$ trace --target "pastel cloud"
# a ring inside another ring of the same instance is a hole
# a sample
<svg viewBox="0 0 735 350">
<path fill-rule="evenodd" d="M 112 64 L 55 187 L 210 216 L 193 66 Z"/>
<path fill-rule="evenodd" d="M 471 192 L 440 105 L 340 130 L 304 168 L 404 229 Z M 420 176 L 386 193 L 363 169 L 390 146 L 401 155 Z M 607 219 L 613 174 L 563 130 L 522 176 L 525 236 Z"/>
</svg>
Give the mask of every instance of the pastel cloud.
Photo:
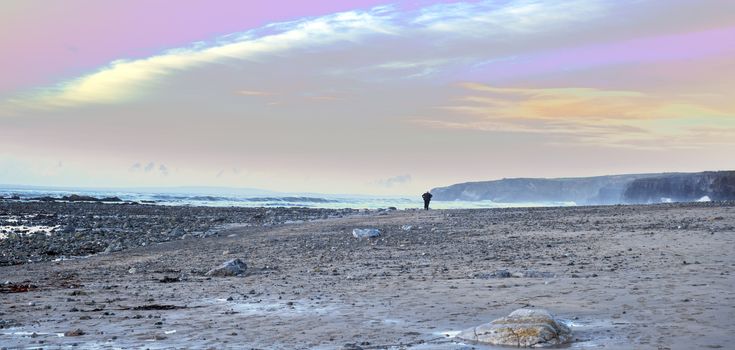
<svg viewBox="0 0 735 350">
<path fill-rule="evenodd" d="M 92 0 L 68 0 L 61 2 L 51 2 L 43 0 L 8 0 L 0 2 L 0 46 L 4 49 L 0 59 L 0 94 L 23 88 L 52 83 L 122 58 L 135 59 L 149 56 L 166 48 L 179 47 L 225 34 L 263 26 L 269 23 L 323 15 L 344 11 L 367 8 L 382 4 L 383 0 L 325 0 L 306 2 L 297 2 L 290 0 L 272 0 L 267 2 L 258 2 L 235 0 L 221 0 L 214 6 L 209 0 L 189 0 L 184 4 L 177 0 L 134 0 L 107 2 Z"/>
<path fill-rule="evenodd" d="M 693 97 L 677 96 L 662 96 L 634 91 L 620 91 L 589 88 L 504 88 L 475 83 L 464 83 L 459 85 L 464 91 L 464 96 L 457 98 L 452 105 L 438 107 L 442 111 L 450 113 L 441 118 L 415 119 L 415 123 L 435 128 L 466 129 L 487 131 L 543 134 L 569 137 L 576 142 L 626 147 L 650 147 L 657 142 L 660 147 L 689 147 L 720 142 L 727 137 L 735 137 L 735 105 L 731 105 L 728 110 L 703 104 Z M 713 134 L 718 129 L 720 137 L 694 140 L 689 136 L 705 133 Z"/>
<path fill-rule="evenodd" d="M 735 56 L 735 26 L 726 27 L 688 33 L 648 37 L 609 43 L 557 49 L 550 51 L 512 57 L 506 60 L 497 60 L 472 71 L 472 77 L 491 77 L 495 79 L 506 79 L 521 76 L 530 76 L 552 72 L 589 69 L 595 67 L 611 65 L 656 63 L 677 60 L 688 60 L 719 55 Z"/>
<path fill-rule="evenodd" d="M 47 88 L 38 89 L 29 96 L 12 99 L 11 103 L 17 106 L 37 108 L 55 108 L 91 104 L 124 103 L 150 95 L 162 79 L 197 67 L 229 64 L 264 63 L 267 58 L 276 55 L 293 55 L 305 49 L 323 49 L 340 44 L 348 45 L 379 38 L 385 42 L 395 41 L 412 46 L 417 44 L 426 47 L 419 51 L 437 47 L 436 57 L 426 60 L 416 61 L 417 57 L 408 57 L 408 61 L 392 60 L 389 54 L 380 61 L 366 66 L 353 66 L 347 61 L 347 72 L 363 70 L 370 67 L 389 71 L 388 76 L 395 70 L 418 70 L 406 76 L 415 78 L 435 73 L 467 60 L 450 57 L 455 50 L 466 51 L 471 42 L 479 40 L 498 40 L 504 35 L 528 36 L 543 30 L 559 29 L 570 23 L 587 21 L 602 13 L 604 2 L 598 0 L 588 1 L 577 0 L 564 2 L 516 1 L 501 5 L 491 1 L 475 3 L 438 4 L 412 12 L 403 13 L 390 6 L 375 7 L 369 10 L 356 10 L 289 22 L 272 24 L 255 30 L 227 35 L 209 43 L 199 43 L 142 59 L 115 61 L 93 73 Z M 443 40 L 431 43 L 436 34 L 444 36 Z M 393 50 L 392 45 L 388 44 L 379 50 Z M 241 90 L 241 94 L 252 95 L 252 90 Z M 355 57 L 353 64 L 361 64 L 360 60 Z"/>
<path fill-rule="evenodd" d="M 370 12 L 347 12 L 308 20 L 270 26 L 263 29 L 265 31 L 276 31 L 277 33 L 254 38 L 254 33 L 246 33 L 231 36 L 213 45 L 196 45 L 192 47 L 173 50 L 160 55 L 138 60 L 118 60 L 94 73 L 60 84 L 54 88 L 43 89 L 33 97 L 11 101 L 27 107 L 50 108 L 65 107 L 83 104 L 112 103 L 125 102 L 142 95 L 160 79 L 177 72 L 205 64 L 215 64 L 230 60 L 258 60 L 261 55 L 302 48 L 312 45 L 357 40 L 361 34 L 378 32 L 387 33 L 388 27 L 382 23 Z"/>
<path fill-rule="evenodd" d="M 263 91 L 251 90 L 238 90 L 236 93 L 240 95 L 247 96 L 270 96 L 274 94 L 267 92 Z"/>
<path fill-rule="evenodd" d="M 595 0 L 585 1 L 574 0 L 570 1 L 510 1 L 506 2 L 490 1 L 485 1 L 479 4 L 475 3 L 458 3 L 446 5 L 436 5 L 423 8 L 411 22 L 424 28 L 433 35 L 441 35 L 462 33 L 463 36 L 486 38 L 490 32 L 494 35 L 529 32 L 535 32 L 549 25 L 554 25 L 560 22 L 572 22 L 585 21 L 600 15 L 607 7 L 604 1 Z"/>
</svg>

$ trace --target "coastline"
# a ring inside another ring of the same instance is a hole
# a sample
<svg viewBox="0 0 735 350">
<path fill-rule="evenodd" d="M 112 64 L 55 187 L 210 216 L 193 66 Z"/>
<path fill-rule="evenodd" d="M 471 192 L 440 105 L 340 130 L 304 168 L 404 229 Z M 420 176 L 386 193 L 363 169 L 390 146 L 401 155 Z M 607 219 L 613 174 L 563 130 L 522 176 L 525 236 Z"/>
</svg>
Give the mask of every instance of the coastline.
<svg viewBox="0 0 735 350">
<path fill-rule="evenodd" d="M 148 210 L 164 210 L 160 215 L 132 226 L 139 227 L 177 217 L 173 211 L 195 224 L 223 216 L 222 224 L 252 224 L 224 227 L 212 234 L 152 243 L 84 258 L 0 267 L 3 285 L 32 285 L 28 292 L 4 293 L 0 307 L 0 342 L 10 349 L 77 345 L 88 348 L 167 347 L 266 348 L 462 349 L 467 346 L 451 337 L 455 332 L 502 316 L 519 307 L 546 308 L 572 324 L 575 339 L 570 348 L 726 348 L 734 342 L 735 284 L 731 269 L 735 266 L 735 202 L 658 205 L 441 210 L 360 211 L 340 213 L 322 209 L 263 208 L 246 214 L 243 209 L 141 206 Z M 234 257 L 248 264 L 246 276 L 217 278 L 204 275 L 210 269 Z M 83 205 L 79 215 L 104 218 L 107 208 L 125 208 L 119 205 Z M 359 240 L 351 235 L 352 228 L 380 228 L 381 237 Z M 275 219 L 271 225 L 247 221 L 270 209 Z M 84 331 L 81 336 L 57 336 L 76 329 Z"/>
</svg>

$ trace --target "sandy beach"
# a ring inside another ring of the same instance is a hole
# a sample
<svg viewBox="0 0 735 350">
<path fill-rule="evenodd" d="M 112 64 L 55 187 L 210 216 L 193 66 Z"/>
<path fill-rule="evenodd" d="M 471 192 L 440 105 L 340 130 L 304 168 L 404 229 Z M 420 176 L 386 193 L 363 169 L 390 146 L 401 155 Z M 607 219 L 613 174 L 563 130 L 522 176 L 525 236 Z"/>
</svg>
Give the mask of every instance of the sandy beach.
<svg viewBox="0 0 735 350">
<path fill-rule="evenodd" d="M 565 347 L 576 349 L 683 349 L 732 348 L 735 340 L 735 279 L 731 273 L 735 265 L 735 202 L 627 206 L 453 210 L 411 210 L 302 214 L 309 217 L 266 222 L 238 214 L 210 235 L 189 235 L 82 258 L 60 259 L 0 267 L 0 348 L 94 348 L 375 349 L 494 349 L 453 338 L 458 331 L 501 317 L 519 308 L 545 308 L 571 325 L 574 341 Z M 211 269 L 237 257 L 249 266 L 242 277 L 213 277 L 204 275 Z M 380 228 L 380 237 L 359 239 L 351 235 L 354 228 Z M 12 214 L 18 204 L 5 204 L 6 214 Z M 108 211 L 122 206 L 100 204 Z"/>
</svg>

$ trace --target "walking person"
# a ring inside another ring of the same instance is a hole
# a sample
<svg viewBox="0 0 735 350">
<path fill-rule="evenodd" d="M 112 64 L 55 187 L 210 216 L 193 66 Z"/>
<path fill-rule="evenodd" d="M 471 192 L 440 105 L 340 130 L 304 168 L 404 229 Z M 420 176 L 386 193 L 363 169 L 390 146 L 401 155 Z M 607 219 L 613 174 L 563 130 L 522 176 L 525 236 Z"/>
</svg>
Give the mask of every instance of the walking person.
<svg viewBox="0 0 735 350">
<path fill-rule="evenodd" d="M 429 209 L 429 204 L 433 195 L 428 191 L 426 191 L 422 196 L 422 197 L 424 201 L 424 209 L 427 210 Z"/>
</svg>

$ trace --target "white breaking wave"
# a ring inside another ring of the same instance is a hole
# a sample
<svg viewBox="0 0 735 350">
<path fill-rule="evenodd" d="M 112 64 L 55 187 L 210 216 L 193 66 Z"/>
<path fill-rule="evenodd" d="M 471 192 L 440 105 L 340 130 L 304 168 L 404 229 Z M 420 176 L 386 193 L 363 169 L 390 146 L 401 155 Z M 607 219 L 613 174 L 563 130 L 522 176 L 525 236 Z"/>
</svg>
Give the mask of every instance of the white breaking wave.
<svg viewBox="0 0 735 350">
<path fill-rule="evenodd" d="M 341 195 L 327 195 L 309 194 L 254 196 L 203 195 L 199 193 L 158 193 L 114 191 L 87 191 L 81 190 L 71 191 L 49 190 L 30 190 L 0 189 L 0 197 L 19 196 L 23 201 L 46 196 L 57 198 L 74 194 L 89 196 L 97 198 L 110 197 L 117 197 L 124 201 L 130 201 L 161 205 L 181 205 L 223 207 L 299 207 L 340 209 L 344 208 L 361 209 L 369 209 L 392 208 L 400 209 L 423 208 L 423 201 L 419 194 L 415 198 L 391 196 L 382 197 Z M 488 200 L 478 201 L 434 201 L 431 202 L 431 209 L 463 209 L 486 208 L 574 206 L 575 202 L 539 202 L 501 203 Z"/>
</svg>

